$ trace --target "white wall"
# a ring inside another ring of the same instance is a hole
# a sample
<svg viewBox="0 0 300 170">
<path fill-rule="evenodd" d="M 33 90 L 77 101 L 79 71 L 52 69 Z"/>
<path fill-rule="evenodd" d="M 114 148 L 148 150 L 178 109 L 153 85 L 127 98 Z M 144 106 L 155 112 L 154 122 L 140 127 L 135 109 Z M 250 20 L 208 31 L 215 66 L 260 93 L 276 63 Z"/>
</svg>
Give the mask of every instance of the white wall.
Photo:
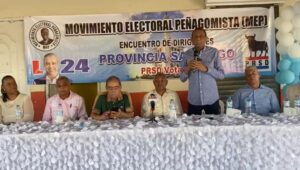
<svg viewBox="0 0 300 170">
<path fill-rule="evenodd" d="M 204 7 L 204 0 L 139 0 L 51 0 L 47 1 L 35 0 L 0 0 L 0 18 L 11 18 L 27 16 L 44 15 L 59 15 L 90 14 L 113 13 L 134 12 L 165 11 L 191 9 L 200 9 Z"/>
<path fill-rule="evenodd" d="M 14 76 L 16 80 L 19 87 L 19 91 L 27 93 L 29 92 L 29 86 L 26 85 L 26 70 L 24 54 L 24 45 L 23 40 L 24 42 L 23 33 L 23 22 L 19 21 L 5 22 L 7 21 L 1 22 L 0 20 L 0 78 L 1 80 L 3 76 L 8 74 Z"/>
</svg>

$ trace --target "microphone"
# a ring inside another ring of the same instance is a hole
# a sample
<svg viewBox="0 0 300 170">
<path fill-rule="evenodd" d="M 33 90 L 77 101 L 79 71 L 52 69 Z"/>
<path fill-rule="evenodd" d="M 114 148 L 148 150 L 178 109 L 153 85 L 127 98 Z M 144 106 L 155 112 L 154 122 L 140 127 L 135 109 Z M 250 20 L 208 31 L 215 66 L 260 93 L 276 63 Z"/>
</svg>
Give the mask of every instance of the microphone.
<svg viewBox="0 0 300 170">
<path fill-rule="evenodd" d="M 150 101 L 151 109 L 152 113 L 155 109 L 155 101 L 151 100 L 153 101 Z"/>
<path fill-rule="evenodd" d="M 194 60 L 199 61 L 201 61 L 201 58 L 199 58 L 200 51 L 197 51 L 195 48 L 194 53 Z"/>
<path fill-rule="evenodd" d="M 197 61 L 201 61 L 203 60 L 199 57 L 200 51 L 199 51 L 195 49 L 194 50 L 194 60 Z M 197 70 L 198 69 L 193 69 L 193 73 L 195 73 Z"/>
<path fill-rule="evenodd" d="M 150 96 L 148 97 L 151 109 L 151 113 L 152 111 L 152 114 L 155 109 L 155 105 L 157 100 L 156 95 L 152 93 L 153 94 L 148 95 Z"/>
<path fill-rule="evenodd" d="M 150 112 L 151 110 L 150 120 L 148 121 L 154 122 L 158 123 L 157 122 L 155 119 L 154 112 L 157 99 L 155 94 L 153 93 L 151 94 L 150 94 L 148 98 L 150 105 Z"/>
</svg>

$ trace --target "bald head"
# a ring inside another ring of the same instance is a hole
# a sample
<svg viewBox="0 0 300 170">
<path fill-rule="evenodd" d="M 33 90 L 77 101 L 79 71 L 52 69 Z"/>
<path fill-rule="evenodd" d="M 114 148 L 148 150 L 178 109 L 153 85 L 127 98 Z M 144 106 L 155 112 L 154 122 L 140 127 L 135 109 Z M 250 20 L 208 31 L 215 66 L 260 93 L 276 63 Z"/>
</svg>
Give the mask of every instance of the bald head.
<svg viewBox="0 0 300 170">
<path fill-rule="evenodd" d="M 61 99 L 65 99 L 69 97 L 70 95 L 70 90 L 71 84 L 70 80 L 66 77 L 65 76 L 61 76 L 57 79 L 56 83 L 56 87 L 58 92 L 58 94 Z"/>
<path fill-rule="evenodd" d="M 260 75 L 258 69 L 254 66 L 248 66 L 250 67 L 246 67 L 245 72 L 245 76 L 247 83 L 251 88 L 255 89 L 259 88 L 260 84 Z"/>
</svg>

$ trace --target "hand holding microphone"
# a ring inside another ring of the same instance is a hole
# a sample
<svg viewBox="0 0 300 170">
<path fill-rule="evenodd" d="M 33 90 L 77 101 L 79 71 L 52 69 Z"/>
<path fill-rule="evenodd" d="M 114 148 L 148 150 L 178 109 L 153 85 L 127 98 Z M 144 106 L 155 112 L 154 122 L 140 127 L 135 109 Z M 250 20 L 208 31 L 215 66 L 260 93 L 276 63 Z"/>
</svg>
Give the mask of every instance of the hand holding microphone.
<svg viewBox="0 0 300 170">
<path fill-rule="evenodd" d="M 192 60 L 189 62 L 189 66 L 192 70 L 193 68 L 193 71 L 197 71 L 198 70 L 202 72 L 207 72 L 208 70 L 207 66 L 202 62 L 202 60 L 199 55 L 200 53 L 199 51 L 195 50 L 194 51 L 194 60 Z"/>
<path fill-rule="evenodd" d="M 194 60 L 198 61 L 202 61 L 202 60 L 199 55 L 201 53 L 199 51 L 195 50 L 194 51 Z"/>
</svg>

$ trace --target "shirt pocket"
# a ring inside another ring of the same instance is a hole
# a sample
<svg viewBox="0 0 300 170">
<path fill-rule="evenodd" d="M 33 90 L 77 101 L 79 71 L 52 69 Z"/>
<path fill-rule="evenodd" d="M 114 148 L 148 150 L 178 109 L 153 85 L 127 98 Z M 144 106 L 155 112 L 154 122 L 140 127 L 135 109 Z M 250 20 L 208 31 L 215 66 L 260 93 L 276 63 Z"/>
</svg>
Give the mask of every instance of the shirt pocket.
<svg viewBox="0 0 300 170">
<path fill-rule="evenodd" d="M 79 108 L 78 106 L 71 106 L 69 109 L 69 115 L 72 119 L 76 119 L 78 114 Z"/>
</svg>

